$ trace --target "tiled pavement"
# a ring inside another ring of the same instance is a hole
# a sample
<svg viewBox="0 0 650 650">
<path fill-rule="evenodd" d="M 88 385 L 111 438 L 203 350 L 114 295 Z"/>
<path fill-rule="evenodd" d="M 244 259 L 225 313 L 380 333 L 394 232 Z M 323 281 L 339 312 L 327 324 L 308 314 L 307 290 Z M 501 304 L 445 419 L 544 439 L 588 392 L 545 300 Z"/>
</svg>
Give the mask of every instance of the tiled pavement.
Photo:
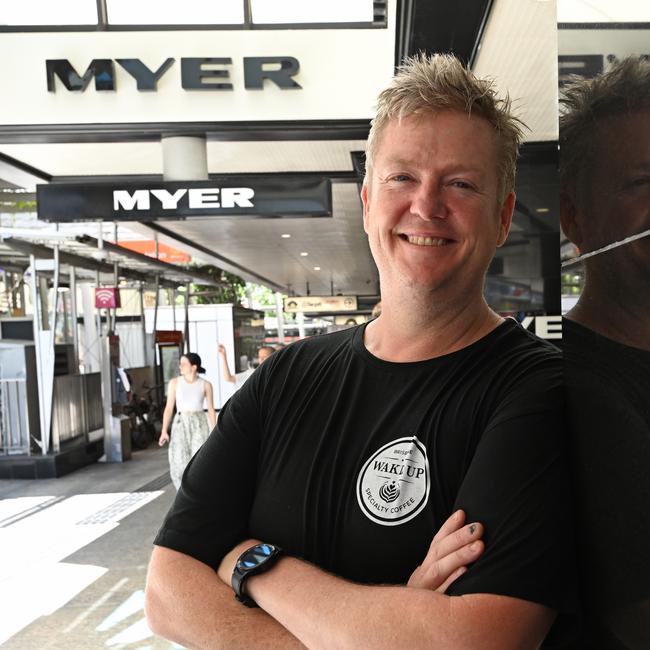
<svg viewBox="0 0 650 650">
<path fill-rule="evenodd" d="M 20 650 L 170 649 L 178 646 L 154 637 L 146 626 L 143 611 L 143 590 L 152 541 L 174 496 L 174 490 L 168 478 L 167 451 L 153 446 L 147 450 L 135 452 L 131 460 L 118 464 L 96 463 L 59 479 L 37 480 L 0 480 L 0 643 L 3 648 Z"/>
</svg>

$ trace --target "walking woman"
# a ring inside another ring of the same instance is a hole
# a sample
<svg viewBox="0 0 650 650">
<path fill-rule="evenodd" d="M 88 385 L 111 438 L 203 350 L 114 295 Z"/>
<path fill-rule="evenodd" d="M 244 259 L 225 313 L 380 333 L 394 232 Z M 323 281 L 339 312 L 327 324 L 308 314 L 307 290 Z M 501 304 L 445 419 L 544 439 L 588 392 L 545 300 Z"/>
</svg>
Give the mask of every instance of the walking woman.
<svg viewBox="0 0 650 650">
<path fill-rule="evenodd" d="M 197 376 L 206 371 L 201 365 L 201 357 L 195 353 L 188 353 L 182 356 L 179 363 L 180 377 L 171 379 L 168 386 L 167 401 L 163 414 L 162 431 L 159 441 L 160 446 L 170 441 L 169 454 L 170 473 L 175 489 L 179 489 L 183 472 L 192 457 L 205 441 L 217 422 L 213 401 L 213 388 L 210 382 Z M 177 412 L 172 427 L 171 442 L 168 430 L 175 404 Z M 204 399 L 207 406 L 207 418 L 203 409 Z"/>
</svg>

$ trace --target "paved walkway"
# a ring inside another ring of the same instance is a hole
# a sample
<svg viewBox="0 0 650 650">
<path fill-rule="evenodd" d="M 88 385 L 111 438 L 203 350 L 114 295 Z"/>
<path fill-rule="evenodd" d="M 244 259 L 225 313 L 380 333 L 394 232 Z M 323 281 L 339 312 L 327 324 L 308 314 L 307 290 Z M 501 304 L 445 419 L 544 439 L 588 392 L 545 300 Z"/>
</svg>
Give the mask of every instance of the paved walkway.
<svg viewBox="0 0 650 650">
<path fill-rule="evenodd" d="M 19 650 L 170 649 L 180 647 L 154 637 L 146 625 L 143 610 L 143 590 L 152 541 L 175 494 L 169 479 L 166 449 L 152 448 L 135 452 L 131 460 L 120 464 L 97 463 L 59 479 L 37 480 L 0 480 L 0 643 L 3 648 Z"/>
</svg>

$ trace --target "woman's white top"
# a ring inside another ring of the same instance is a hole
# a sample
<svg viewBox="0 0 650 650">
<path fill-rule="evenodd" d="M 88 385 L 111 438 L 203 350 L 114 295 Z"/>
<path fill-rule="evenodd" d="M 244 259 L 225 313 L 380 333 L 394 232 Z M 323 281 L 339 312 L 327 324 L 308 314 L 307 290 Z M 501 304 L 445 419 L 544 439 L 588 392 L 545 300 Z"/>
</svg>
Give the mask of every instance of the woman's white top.
<svg viewBox="0 0 650 650">
<path fill-rule="evenodd" d="M 205 395 L 205 380 L 201 378 L 197 377 L 194 382 L 190 383 L 182 376 L 178 376 L 176 383 L 176 408 L 179 413 L 203 411 L 203 407 Z"/>
</svg>

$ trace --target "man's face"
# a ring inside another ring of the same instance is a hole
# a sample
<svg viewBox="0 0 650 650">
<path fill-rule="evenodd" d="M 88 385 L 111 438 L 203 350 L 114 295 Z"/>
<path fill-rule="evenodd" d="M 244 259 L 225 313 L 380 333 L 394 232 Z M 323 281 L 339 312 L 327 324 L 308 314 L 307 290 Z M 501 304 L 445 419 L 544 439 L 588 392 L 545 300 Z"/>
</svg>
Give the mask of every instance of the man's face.
<svg viewBox="0 0 650 650">
<path fill-rule="evenodd" d="M 514 204 L 513 192 L 500 202 L 498 194 L 496 137 L 490 124 L 482 118 L 454 111 L 444 111 L 437 113 L 428 112 L 389 122 L 380 138 L 368 182 L 363 189 L 364 225 L 383 286 L 396 282 L 404 286 L 432 289 L 452 288 L 472 292 L 481 291 L 486 270 L 497 246 L 504 242 L 510 226 Z"/>
<path fill-rule="evenodd" d="M 594 150 L 593 163 L 578 194 L 575 219 L 577 227 L 573 234 L 581 251 L 586 253 L 650 228 L 650 113 L 642 112 L 608 118 L 600 122 L 594 131 Z M 638 273 L 641 269 L 647 279 L 649 271 L 650 238 L 644 238 L 588 260 L 589 265 L 604 264 L 611 270 L 615 267 L 625 273 Z"/>
</svg>

